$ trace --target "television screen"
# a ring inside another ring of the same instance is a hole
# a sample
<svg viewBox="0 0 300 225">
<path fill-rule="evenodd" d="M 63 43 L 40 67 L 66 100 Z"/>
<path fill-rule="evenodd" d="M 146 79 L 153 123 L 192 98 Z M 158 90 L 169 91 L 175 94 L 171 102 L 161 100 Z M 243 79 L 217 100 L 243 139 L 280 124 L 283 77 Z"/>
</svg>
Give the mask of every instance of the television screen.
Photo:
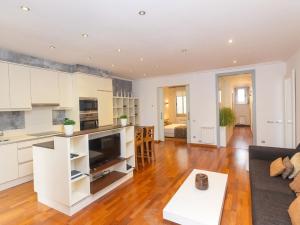
<svg viewBox="0 0 300 225">
<path fill-rule="evenodd" d="M 120 150 L 121 152 L 120 145 L 120 134 L 118 133 L 119 134 L 108 135 L 110 136 L 100 137 L 95 139 L 89 140 L 89 155 L 90 169 L 94 169 L 103 164 L 109 161 L 117 158 L 120 157 Z"/>
</svg>

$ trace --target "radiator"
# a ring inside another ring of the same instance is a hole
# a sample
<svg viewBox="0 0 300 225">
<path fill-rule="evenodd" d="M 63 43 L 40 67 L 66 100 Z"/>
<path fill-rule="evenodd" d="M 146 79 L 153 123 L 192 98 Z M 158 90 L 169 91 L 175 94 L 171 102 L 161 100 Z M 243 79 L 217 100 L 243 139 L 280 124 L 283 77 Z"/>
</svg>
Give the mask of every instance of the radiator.
<svg viewBox="0 0 300 225">
<path fill-rule="evenodd" d="M 208 144 L 212 144 L 214 143 L 215 135 L 215 128 L 213 127 L 200 127 L 200 139 L 202 143 Z"/>
</svg>

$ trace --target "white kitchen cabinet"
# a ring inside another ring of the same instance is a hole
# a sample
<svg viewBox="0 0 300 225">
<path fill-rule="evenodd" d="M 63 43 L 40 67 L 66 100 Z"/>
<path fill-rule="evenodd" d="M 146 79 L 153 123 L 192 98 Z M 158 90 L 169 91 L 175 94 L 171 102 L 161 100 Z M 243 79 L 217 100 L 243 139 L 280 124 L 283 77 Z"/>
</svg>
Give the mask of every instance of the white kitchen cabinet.
<svg viewBox="0 0 300 225">
<path fill-rule="evenodd" d="M 59 93 L 60 103 L 59 107 L 62 108 L 72 108 L 73 106 L 73 86 L 72 75 L 67 73 L 60 73 L 58 74 L 59 84 Z"/>
<path fill-rule="evenodd" d="M 17 145 L 15 144 L 7 144 L 9 145 L 4 145 L 0 146 L 0 184 L 10 181 L 11 181 L 18 178 L 18 164 Z"/>
<path fill-rule="evenodd" d="M 10 91 L 10 108 L 15 109 L 31 109 L 31 101 L 30 80 L 30 69 L 27 67 L 19 65 L 9 64 L 9 77 L 10 83 L 9 87 Z"/>
<path fill-rule="evenodd" d="M 95 82 L 96 86 L 96 90 L 99 91 L 112 91 L 112 79 L 108 78 L 96 77 L 96 81 Z"/>
<path fill-rule="evenodd" d="M 59 105 L 59 85 L 58 72 L 42 69 L 32 68 L 31 71 L 31 95 L 32 103 L 33 105 L 44 104 Z"/>
<path fill-rule="evenodd" d="M 9 86 L 9 81 L 8 64 L 6 63 L 0 62 L 0 109 L 9 109 L 10 107 Z"/>
<path fill-rule="evenodd" d="M 99 126 L 113 125 L 113 93 L 110 91 L 97 91 L 98 103 L 98 108 L 99 122 Z"/>
</svg>

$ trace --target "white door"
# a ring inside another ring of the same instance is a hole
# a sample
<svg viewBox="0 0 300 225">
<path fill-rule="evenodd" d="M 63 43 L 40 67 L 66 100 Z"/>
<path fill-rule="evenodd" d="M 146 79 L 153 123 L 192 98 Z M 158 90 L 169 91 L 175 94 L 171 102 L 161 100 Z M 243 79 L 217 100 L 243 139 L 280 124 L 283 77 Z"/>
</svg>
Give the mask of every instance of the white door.
<svg viewBox="0 0 300 225">
<path fill-rule="evenodd" d="M 160 141 L 164 141 L 165 140 L 164 135 L 164 92 L 163 88 L 158 88 L 158 100 L 157 98 L 158 106 L 158 138 Z"/>
<path fill-rule="evenodd" d="M 285 94 L 284 98 L 285 102 L 284 107 L 285 105 L 285 121 L 284 125 L 285 131 L 285 147 L 290 148 L 294 148 L 295 146 L 295 71 L 293 71 L 292 77 L 286 78 L 284 81 L 284 94 Z"/>
<path fill-rule="evenodd" d="M 191 143 L 191 138 L 190 123 L 190 92 L 189 85 L 187 85 L 186 88 L 186 106 L 187 120 L 186 118 L 187 126 L 187 143 Z"/>
</svg>

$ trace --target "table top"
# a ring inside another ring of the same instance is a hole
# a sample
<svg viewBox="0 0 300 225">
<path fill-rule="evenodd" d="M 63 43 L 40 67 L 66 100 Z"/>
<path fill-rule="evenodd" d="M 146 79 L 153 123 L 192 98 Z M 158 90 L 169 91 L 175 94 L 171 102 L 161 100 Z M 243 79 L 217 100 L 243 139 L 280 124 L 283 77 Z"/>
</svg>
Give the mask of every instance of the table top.
<svg viewBox="0 0 300 225">
<path fill-rule="evenodd" d="M 217 225 L 220 223 L 226 191 L 228 174 L 226 174 L 194 169 L 186 179 L 172 198 L 165 207 L 163 211 L 163 215 L 164 219 L 180 224 L 189 225 Z M 198 190 L 195 186 L 195 175 L 198 173 L 203 173 L 208 176 L 208 180 L 209 186 L 208 190 Z"/>
</svg>

